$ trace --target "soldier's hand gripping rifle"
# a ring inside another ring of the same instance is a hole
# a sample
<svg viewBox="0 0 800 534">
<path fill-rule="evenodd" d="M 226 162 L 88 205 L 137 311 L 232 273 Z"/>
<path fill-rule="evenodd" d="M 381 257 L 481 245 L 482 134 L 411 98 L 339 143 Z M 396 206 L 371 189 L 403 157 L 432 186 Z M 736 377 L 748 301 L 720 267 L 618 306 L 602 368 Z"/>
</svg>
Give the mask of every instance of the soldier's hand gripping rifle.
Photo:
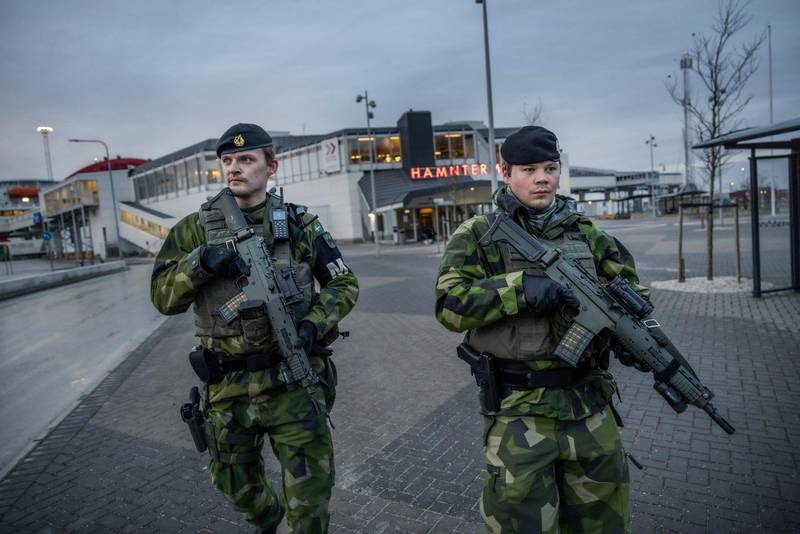
<svg viewBox="0 0 800 534">
<path fill-rule="evenodd" d="M 652 305 L 635 293 L 625 280 L 618 276 L 609 283 L 598 282 L 580 264 L 561 257 L 560 251 L 539 241 L 514 222 L 508 214 L 499 211 L 489 230 L 479 241 L 484 247 L 491 242 L 505 242 L 528 261 L 540 265 L 548 277 L 572 289 L 581 303 L 580 310 L 553 354 L 574 367 L 593 338 L 605 329 L 609 330 L 617 342 L 627 349 L 635 360 L 646 365 L 653 371 L 655 379 L 654 387 L 676 412 L 682 413 L 690 403 L 702 409 L 728 434 L 734 433 L 734 428 L 721 416 L 710 402 L 714 394 L 700 380 L 692 368 L 661 330 L 658 322 L 649 316 L 653 309 Z"/>
<path fill-rule="evenodd" d="M 310 364 L 308 357 L 299 339 L 297 329 L 289 310 L 292 305 L 302 301 L 303 297 L 302 291 L 298 288 L 293 272 L 280 270 L 275 267 L 272 256 L 262 237 L 256 235 L 253 229 L 249 227 L 229 188 L 223 188 L 217 195 L 208 200 L 209 207 L 217 208 L 225 217 L 226 225 L 234 236 L 233 244 L 244 261 L 248 264 L 250 273 L 241 279 L 242 290 L 247 300 L 264 303 L 269 322 L 282 357 L 280 373 L 289 390 L 295 389 L 298 385 L 305 389 L 317 414 L 324 413 L 315 398 L 316 386 L 320 379 Z M 223 317 L 229 321 L 236 317 L 237 310 L 228 310 L 227 314 L 222 310 Z"/>
</svg>

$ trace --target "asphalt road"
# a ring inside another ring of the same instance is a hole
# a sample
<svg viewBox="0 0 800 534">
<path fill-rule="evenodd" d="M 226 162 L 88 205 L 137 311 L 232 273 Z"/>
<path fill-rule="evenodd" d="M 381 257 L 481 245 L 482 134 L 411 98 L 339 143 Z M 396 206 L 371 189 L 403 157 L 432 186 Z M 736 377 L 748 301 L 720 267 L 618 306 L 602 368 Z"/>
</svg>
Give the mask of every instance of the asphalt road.
<svg viewBox="0 0 800 534">
<path fill-rule="evenodd" d="M 0 477 L 55 423 L 73 408 L 83 395 L 89 391 L 166 319 L 154 309 L 149 300 L 150 265 L 132 265 L 129 270 L 0 302 L 0 374 L 3 378 L 3 386 L 0 390 Z"/>
</svg>

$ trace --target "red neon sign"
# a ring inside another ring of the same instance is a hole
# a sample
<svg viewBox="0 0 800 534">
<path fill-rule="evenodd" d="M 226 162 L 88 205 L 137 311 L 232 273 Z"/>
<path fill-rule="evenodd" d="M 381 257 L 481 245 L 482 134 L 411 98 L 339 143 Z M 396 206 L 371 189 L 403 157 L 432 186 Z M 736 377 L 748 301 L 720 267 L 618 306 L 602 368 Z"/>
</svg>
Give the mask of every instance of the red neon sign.
<svg viewBox="0 0 800 534">
<path fill-rule="evenodd" d="M 435 167 L 415 167 L 410 169 L 410 176 L 412 180 L 442 179 L 457 176 L 488 176 L 488 165 L 484 163 L 474 163 L 472 164 L 466 164 Z M 497 173 L 501 174 L 501 169 L 500 164 L 496 165 Z"/>
</svg>

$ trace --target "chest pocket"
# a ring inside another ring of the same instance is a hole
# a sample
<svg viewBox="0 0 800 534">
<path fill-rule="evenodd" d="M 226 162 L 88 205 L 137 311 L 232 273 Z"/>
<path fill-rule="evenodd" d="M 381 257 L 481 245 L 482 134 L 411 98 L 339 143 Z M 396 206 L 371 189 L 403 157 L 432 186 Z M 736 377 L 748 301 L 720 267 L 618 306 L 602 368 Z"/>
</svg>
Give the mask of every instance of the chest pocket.
<svg viewBox="0 0 800 534">
<path fill-rule="evenodd" d="M 221 212 L 214 210 L 205 214 L 204 226 L 206 238 L 206 243 L 210 245 L 220 245 L 225 243 L 232 236 L 226 225 L 224 217 Z"/>
<path fill-rule="evenodd" d="M 525 309 L 516 315 L 507 317 L 485 327 L 469 332 L 467 342 L 480 351 L 492 353 L 499 358 L 530 361 L 533 367 L 544 369 L 562 367 L 568 365 L 552 357 L 552 352 L 568 329 L 570 321 L 559 313 L 546 317 L 535 317 Z M 564 257 L 578 262 L 592 276 L 596 278 L 596 273 L 592 253 L 582 233 L 565 233 L 558 238 L 550 240 L 540 239 L 543 243 L 560 250 Z M 505 272 L 523 271 L 529 274 L 543 274 L 542 269 L 526 261 L 520 254 L 504 243 L 499 243 L 498 247 L 504 264 Z"/>
<path fill-rule="evenodd" d="M 592 252 L 584 235 L 579 233 L 568 233 L 564 235 L 564 239 L 558 247 L 561 250 L 564 257 L 575 261 L 583 267 L 586 272 L 590 274 L 594 280 L 598 279 Z"/>
</svg>

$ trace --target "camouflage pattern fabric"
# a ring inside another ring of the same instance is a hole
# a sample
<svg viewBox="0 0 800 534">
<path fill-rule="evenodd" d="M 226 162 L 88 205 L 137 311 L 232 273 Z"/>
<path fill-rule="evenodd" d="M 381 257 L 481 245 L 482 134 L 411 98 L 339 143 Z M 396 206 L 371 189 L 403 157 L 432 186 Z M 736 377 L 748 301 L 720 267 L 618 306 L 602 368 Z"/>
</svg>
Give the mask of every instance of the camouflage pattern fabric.
<svg viewBox="0 0 800 534">
<path fill-rule="evenodd" d="M 487 216 L 474 217 L 460 225 L 448 243 L 441 262 L 436 288 L 436 316 L 440 323 L 450 330 L 458 332 L 480 328 L 518 313 L 527 306 L 522 285 L 523 271 L 506 273 L 500 250 L 493 244 L 483 247 L 477 243 L 490 227 Z M 566 420 L 579 420 L 596 413 L 608 403 L 616 389 L 612 376 L 606 371 L 597 368 L 572 388 L 539 388 L 528 391 L 519 391 L 504 399 L 498 414 L 506 416 L 539 415 Z M 549 219 L 540 237 L 554 239 L 568 231 L 576 230 L 585 235 L 595 263 L 598 276 L 609 279 L 619 275 L 626 279 L 638 293 L 645 297 L 649 296 L 649 291 L 639 285 L 633 258 L 621 243 L 595 226 L 588 218 L 572 210 L 564 197 L 557 197 L 561 207 Z M 524 219 L 519 202 L 502 186 L 494 196 L 498 209 L 507 211 L 519 221 Z M 539 361 L 525 362 L 534 371 L 548 368 Z M 564 367 L 559 362 L 555 362 L 550 367 Z"/>
<path fill-rule="evenodd" d="M 254 372 L 242 371 L 228 373 L 220 383 L 207 386 L 207 411 L 220 459 L 211 461 L 210 473 L 214 484 L 247 520 L 262 527 L 268 527 L 278 519 L 281 508 L 285 510 L 291 532 L 327 532 L 328 506 L 334 479 L 332 440 L 325 416 L 316 416 L 303 388 L 288 392 L 273 368 Z M 300 221 L 292 241 L 293 262 L 307 264 L 320 287 L 306 316 L 296 320 L 313 322 L 320 340 L 353 308 L 358 296 L 357 278 L 344 262 L 335 241 L 316 218 L 302 207 L 290 206 Z M 205 283 L 214 278 L 199 265 L 199 249 L 207 241 L 196 212 L 179 221 L 170 231 L 156 259 L 151 279 L 151 301 L 160 312 L 169 315 L 186 312 Z M 312 355 L 310 362 L 324 382 L 317 389 L 318 400 L 330 409 L 335 393 L 335 373 L 332 362 Z M 266 436 L 282 466 L 282 490 L 279 498 L 265 476 L 260 452 Z M 248 352 L 243 335 L 212 338 L 204 336 L 199 339 L 203 346 L 234 356 Z M 253 208 L 242 210 L 249 225 L 264 225 L 265 202 Z"/>
<path fill-rule="evenodd" d="M 610 408 L 606 407 L 601 411 L 581 421 L 564 421 L 538 416 L 513 417 L 485 416 L 485 454 L 487 466 L 481 503 L 481 513 L 489 531 L 495 533 L 582 533 L 613 534 L 630 532 L 629 473 L 617 426 Z"/>
<path fill-rule="evenodd" d="M 266 396 L 245 401 L 231 400 L 214 403 L 209 411 L 210 422 L 214 430 L 218 453 L 229 456 L 230 462 L 211 460 L 209 470 L 214 485 L 246 520 L 264 529 L 278 524 L 285 510 L 289 532 L 306 533 L 327 532 L 329 520 L 328 506 L 334 481 L 334 461 L 331 435 L 325 414 L 316 416 L 304 391 L 299 388 L 273 397 Z M 261 452 L 265 433 L 269 438 L 270 445 L 281 466 L 282 486 L 278 496 L 265 475 Z M 241 441 L 248 436 L 257 437 L 252 444 L 233 444 L 228 441 Z M 255 461 L 243 461 L 253 450 L 258 452 Z M 323 390 L 318 388 L 317 395 L 321 406 L 325 401 Z"/>
<path fill-rule="evenodd" d="M 358 296 L 358 283 L 356 277 L 343 261 L 335 241 L 311 213 L 302 213 L 302 220 L 305 225 L 299 240 L 293 240 L 292 252 L 294 261 L 308 264 L 320 285 L 320 292 L 315 296 L 308 314 L 297 321 L 309 320 L 317 329 L 318 338 L 322 338 L 353 308 Z M 171 230 L 156 258 L 151 279 L 151 301 L 160 312 L 169 315 L 186 312 L 200 289 L 212 276 L 196 265 L 197 250 L 205 243 L 205 234 L 195 212 L 180 220 Z M 210 387 L 210 400 L 214 402 L 246 395 L 256 396 L 276 386 L 275 377 L 263 372 L 253 373 L 229 373 L 221 383 Z M 203 346 L 234 355 L 246 353 L 246 345 L 243 336 L 213 338 L 204 336 L 199 339 Z M 250 225 L 263 224 L 266 202 L 242 212 Z"/>
<path fill-rule="evenodd" d="M 572 386 L 514 391 L 503 399 L 498 412 L 485 412 L 485 452 L 487 471 L 481 502 L 482 515 L 491 532 L 581 532 L 628 533 L 630 528 L 628 467 L 615 420 L 611 413 L 610 400 L 618 388 L 609 371 L 598 368 L 589 371 Z M 523 271 L 506 272 L 500 249 L 493 244 L 484 247 L 477 243 L 490 227 L 487 216 L 480 215 L 464 222 L 449 241 L 441 262 L 436 288 L 436 318 L 449 330 L 460 332 L 482 328 L 522 312 L 527 308 L 522 285 Z M 540 229 L 529 227 L 524 206 L 503 185 L 493 197 L 499 210 L 504 210 L 536 237 L 554 241 L 567 232 L 578 232 L 586 238 L 598 276 L 608 280 L 620 274 L 641 296 L 648 297 L 649 291 L 640 285 L 632 256 L 622 244 L 575 210 L 565 197 L 556 197 L 557 207 Z M 560 367 L 558 360 L 525 362 L 533 371 Z"/>
</svg>

